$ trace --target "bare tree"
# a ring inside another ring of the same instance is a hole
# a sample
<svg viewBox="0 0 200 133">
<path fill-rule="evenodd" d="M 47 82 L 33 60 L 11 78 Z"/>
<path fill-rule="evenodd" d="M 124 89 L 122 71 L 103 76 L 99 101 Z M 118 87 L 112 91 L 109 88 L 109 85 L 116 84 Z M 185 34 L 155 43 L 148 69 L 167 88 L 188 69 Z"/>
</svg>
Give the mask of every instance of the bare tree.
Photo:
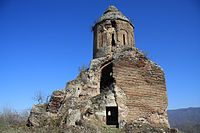
<svg viewBox="0 0 200 133">
<path fill-rule="evenodd" d="M 46 99 L 44 94 L 40 91 L 37 91 L 34 95 L 33 100 L 38 102 L 38 104 L 40 104 L 44 103 Z"/>
<path fill-rule="evenodd" d="M 87 65 L 85 65 L 83 64 L 82 66 L 78 68 L 79 72 L 82 72 L 88 69 Z"/>
</svg>

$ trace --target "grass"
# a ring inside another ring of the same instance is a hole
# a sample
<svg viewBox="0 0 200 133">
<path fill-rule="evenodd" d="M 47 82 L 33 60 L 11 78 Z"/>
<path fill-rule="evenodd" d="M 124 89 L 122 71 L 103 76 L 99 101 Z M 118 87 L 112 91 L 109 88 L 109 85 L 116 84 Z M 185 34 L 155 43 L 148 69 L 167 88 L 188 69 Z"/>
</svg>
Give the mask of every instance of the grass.
<svg viewBox="0 0 200 133">
<path fill-rule="evenodd" d="M 61 126 L 43 127 L 33 127 L 31 128 L 26 126 L 27 121 L 29 113 L 26 112 L 20 113 L 12 109 L 3 109 L 3 112 L 0 113 L 0 133 L 74 133 L 78 132 L 83 133 L 97 133 L 95 132 L 104 133 L 119 133 L 123 132 L 119 129 L 115 128 L 111 128 L 108 126 L 103 124 L 96 120 L 94 120 L 82 121 L 80 125 L 74 126 L 69 126 L 65 125 L 61 127 Z"/>
</svg>

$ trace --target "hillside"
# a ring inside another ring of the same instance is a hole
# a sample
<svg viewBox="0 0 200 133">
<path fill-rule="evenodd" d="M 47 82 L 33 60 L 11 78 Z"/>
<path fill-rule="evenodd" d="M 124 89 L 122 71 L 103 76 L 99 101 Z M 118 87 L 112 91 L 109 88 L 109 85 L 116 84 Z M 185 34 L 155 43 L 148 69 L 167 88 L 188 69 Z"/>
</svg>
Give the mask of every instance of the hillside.
<svg viewBox="0 0 200 133">
<path fill-rule="evenodd" d="M 198 108 L 186 108 L 182 109 L 170 110 L 169 109 L 168 114 L 170 125 L 173 128 L 178 128 L 178 129 L 187 133 L 200 133 L 200 107 L 196 107 Z"/>
</svg>

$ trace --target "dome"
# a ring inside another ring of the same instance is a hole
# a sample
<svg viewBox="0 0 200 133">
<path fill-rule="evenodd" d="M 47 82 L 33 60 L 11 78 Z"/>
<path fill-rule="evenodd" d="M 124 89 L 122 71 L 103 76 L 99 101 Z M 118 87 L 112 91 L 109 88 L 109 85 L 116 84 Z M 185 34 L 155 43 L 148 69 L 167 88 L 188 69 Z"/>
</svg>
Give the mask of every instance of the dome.
<svg viewBox="0 0 200 133">
<path fill-rule="evenodd" d="M 105 20 L 113 20 L 118 19 L 129 22 L 132 26 L 133 26 L 133 25 L 130 20 L 119 11 L 115 6 L 112 5 L 110 6 L 109 7 L 99 19 L 97 22 L 98 23 L 99 23 Z"/>
</svg>

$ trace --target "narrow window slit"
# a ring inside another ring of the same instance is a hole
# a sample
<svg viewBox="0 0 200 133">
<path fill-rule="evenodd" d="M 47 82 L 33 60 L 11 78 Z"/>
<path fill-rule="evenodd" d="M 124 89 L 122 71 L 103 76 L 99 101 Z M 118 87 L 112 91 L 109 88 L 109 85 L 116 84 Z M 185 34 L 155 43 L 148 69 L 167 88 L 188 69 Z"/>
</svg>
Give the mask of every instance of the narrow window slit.
<svg viewBox="0 0 200 133">
<path fill-rule="evenodd" d="M 114 34 L 112 34 L 112 43 L 111 41 L 113 47 L 114 45 L 115 47 L 115 43 Z"/>
<path fill-rule="evenodd" d="M 123 33 L 123 45 L 125 45 L 126 44 L 125 35 Z"/>
<path fill-rule="evenodd" d="M 113 28 L 116 28 L 116 22 L 115 21 L 111 21 L 111 24 Z"/>
</svg>

